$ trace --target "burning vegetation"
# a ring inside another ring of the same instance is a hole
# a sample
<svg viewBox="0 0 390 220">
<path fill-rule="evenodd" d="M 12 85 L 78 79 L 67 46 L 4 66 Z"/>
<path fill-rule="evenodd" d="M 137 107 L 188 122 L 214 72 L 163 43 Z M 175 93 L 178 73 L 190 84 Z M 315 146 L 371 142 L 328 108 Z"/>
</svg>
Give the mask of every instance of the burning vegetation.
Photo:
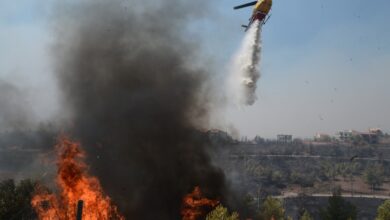
<svg viewBox="0 0 390 220">
<path fill-rule="evenodd" d="M 64 136 L 59 138 L 56 148 L 58 155 L 57 165 L 58 167 L 56 182 L 59 190 L 58 194 L 49 192 L 42 187 L 37 187 L 36 194 L 32 199 L 32 205 L 36 211 L 40 220 L 57 220 L 75 219 L 77 210 L 76 208 L 79 201 L 83 201 L 84 205 L 82 216 L 82 220 L 93 220 L 124 219 L 112 203 L 110 198 L 104 194 L 98 178 L 88 175 L 88 166 L 84 163 L 85 153 L 81 148 L 80 143 L 75 142 Z"/>
<path fill-rule="evenodd" d="M 109 196 L 105 195 L 98 179 L 88 174 L 88 167 L 84 161 L 86 156 L 79 142 L 73 141 L 65 136 L 61 136 L 58 140 L 56 147 L 57 155 L 57 168 L 58 166 L 56 181 L 58 188 L 58 193 L 52 193 L 41 185 L 36 185 L 36 193 L 33 197 L 31 203 L 36 212 L 40 220 L 51 220 L 74 219 L 78 214 L 78 206 L 81 200 L 83 204 L 82 219 L 87 220 L 104 220 L 113 219 L 124 220 L 125 218 L 118 211 L 115 205 L 114 206 Z M 196 220 L 204 216 L 213 208 L 221 203 L 217 200 L 213 200 L 205 198 L 200 188 L 197 185 L 192 192 L 184 196 L 182 203 L 182 211 L 181 209 L 182 220 Z"/>
<path fill-rule="evenodd" d="M 88 155 L 88 164 L 104 190 L 127 219 L 158 220 L 178 220 L 182 218 L 181 211 L 183 198 L 192 187 L 199 186 L 212 198 L 220 198 L 224 202 L 230 199 L 230 194 L 223 171 L 212 163 L 209 153 L 211 145 L 208 136 L 200 131 L 209 126 L 209 107 L 210 101 L 208 68 L 197 64 L 199 46 L 196 41 L 189 40 L 187 31 L 184 27 L 193 19 L 198 18 L 202 10 L 197 7 L 208 3 L 204 0 L 195 2 L 182 0 L 158 1 L 152 4 L 132 4 L 132 1 L 112 0 L 81 1 L 58 3 L 58 12 L 55 17 L 56 33 L 55 49 L 53 56 L 56 62 L 55 72 L 61 94 L 64 116 L 68 117 L 63 124 L 70 123 L 63 130 L 80 141 Z"/>
<path fill-rule="evenodd" d="M 204 216 L 207 209 L 213 208 L 219 204 L 219 200 L 211 200 L 203 197 L 200 187 L 195 187 L 194 191 L 193 192 L 186 195 L 183 199 L 183 207 L 181 213 L 183 217 L 182 220 L 196 220 L 200 218 L 198 217 Z"/>
</svg>

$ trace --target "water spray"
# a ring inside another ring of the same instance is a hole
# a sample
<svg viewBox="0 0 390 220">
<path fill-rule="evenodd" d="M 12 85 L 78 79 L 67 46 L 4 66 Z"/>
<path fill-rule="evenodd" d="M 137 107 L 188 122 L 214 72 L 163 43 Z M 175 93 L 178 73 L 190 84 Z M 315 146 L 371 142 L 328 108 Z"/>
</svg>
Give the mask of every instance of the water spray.
<svg viewBox="0 0 390 220">
<path fill-rule="evenodd" d="M 261 57 L 261 34 L 262 22 L 256 20 L 249 28 L 246 34 L 239 50 L 233 59 L 230 69 L 229 86 L 229 97 L 233 97 L 234 103 L 241 105 L 253 105 L 257 99 L 256 94 L 257 82 L 260 77 L 260 69 L 259 65 Z"/>
</svg>

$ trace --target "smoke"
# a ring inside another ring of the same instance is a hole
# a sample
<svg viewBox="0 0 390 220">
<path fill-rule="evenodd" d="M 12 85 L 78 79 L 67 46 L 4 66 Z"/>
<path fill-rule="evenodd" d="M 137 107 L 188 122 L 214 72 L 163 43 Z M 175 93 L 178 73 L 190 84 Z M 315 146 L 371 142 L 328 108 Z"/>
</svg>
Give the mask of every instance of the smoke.
<svg viewBox="0 0 390 220">
<path fill-rule="evenodd" d="M 55 128 L 50 124 L 39 122 L 35 119 L 36 115 L 33 112 L 33 103 L 28 98 L 28 90 L 20 88 L 8 81 L 0 80 L 0 180 L 11 178 L 20 179 L 28 177 L 36 177 L 40 178 L 46 167 L 41 166 L 39 162 L 41 153 L 48 151 L 48 146 L 52 146 L 53 142 Z"/>
<path fill-rule="evenodd" d="M 12 84 L 11 83 L 0 80 L 0 131 L 11 130 L 31 127 L 34 123 L 32 115 L 32 109 L 31 104 L 26 97 L 23 91 Z"/>
<path fill-rule="evenodd" d="M 253 105 L 257 99 L 256 94 L 257 82 L 260 77 L 260 72 L 259 65 L 261 56 L 261 29 L 262 25 L 260 21 L 256 20 L 250 27 L 245 36 L 238 52 L 234 57 L 231 64 L 230 69 L 230 76 L 228 80 L 228 89 L 229 97 L 236 103 L 240 105 Z"/>
<path fill-rule="evenodd" d="M 183 196 L 192 191 L 195 186 L 199 185 L 209 198 L 222 198 L 227 194 L 223 172 L 213 166 L 206 151 L 209 144 L 207 136 L 198 130 L 209 120 L 207 85 L 208 73 L 193 62 L 197 55 L 198 46 L 194 40 L 186 40 L 186 27 L 190 20 L 200 15 L 202 10 L 199 6 L 207 5 L 207 1 L 187 1 L 181 0 L 155 1 L 151 4 L 143 1 L 79 1 L 73 4 L 63 3 L 58 6 L 55 15 L 55 24 L 56 41 L 54 53 L 56 61 L 56 74 L 63 98 L 64 114 L 68 116 L 71 125 L 66 131 L 81 141 L 87 153 L 92 172 L 99 177 L 104 188 L 128 219 L 156 219 L 165 220 L 180 219 L 180 210 Z"/>
</svg>

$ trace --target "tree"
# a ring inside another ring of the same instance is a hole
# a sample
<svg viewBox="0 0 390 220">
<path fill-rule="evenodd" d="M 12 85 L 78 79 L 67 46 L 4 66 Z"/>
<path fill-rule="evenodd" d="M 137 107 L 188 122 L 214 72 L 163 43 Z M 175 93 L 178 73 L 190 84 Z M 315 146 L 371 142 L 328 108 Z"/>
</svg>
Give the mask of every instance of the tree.
<svg viewBox="0 0 390 220">
<path fill-rule="evenodd" d="M 227 209 L 228 208 L 223 207 L 222 205 L 218 205 L 216 208 L 207 215 L 206 220 L 239 220 L 239 216 L 238 213 L 234 212 L 231 214 L 230 215 Z"/>
<path fill-rule="evenodd" d="M 365 142 L 361 135 L 355 135 L 350 139 L 352 139 L 352 143 L 355 145 L 361 145 L 365 144 Z"/>
<path fill-rule="evenodd" d="M 333 182 L 336 178 L 337 174 L 337 170 L 334 164 L 329 162 L 322 162 L 321 167 L 322 165 L 322 171 L 327 178 L 328 179 L 332 180 Z"/>
<path fill-rule="evenodd" d="M 357 211 L 355 206 L 348 202 L 343 199 L 341 195 L 341 189 L 334 191 L 333 196 L 331 196 L 328 200 L 328 205 L 326 209 L 320 211 L 321 213 L 321 219 L 324 220 L 355 220 L 357 217 Z"/>
<path fill-rule="evenodd" d="M 390 200 L 386 200 L 381 206 L 380 205 L 377 211 L 377 216 L 376 220 L 389 220 L 390 218 Z"/>
<path fill-rule="evenodd" d="M 347 179 L 348 175 L 352 174 L 351 173 L 351 168 L 350 164 L 342 163 L 340 164 L 338 164 L 337 169 L 338 169 L 338 173 L 345 179 L 343 180 Z"/>
<path fill-rule="evenodd" d="M 313 220 L 313 218 L 307 210 L 306 209 L 304 213 L 301 217 L 300 220 Z"/>
<path fill-rule="evenodd" d="M 282 205 L 282 204 L 281 200 L 270 197 L 267 197 L 265 201 L 263 203 L 261 207 L 260 214 L 260 218 L 264 220 L 283 220 L 285 216 L 285 211 Z"/>
<path fill-rule="evenodd" d="M 35 213 L 30 203 L 35 187 L 35 183 L 27 179 L 28 180 L 23 180 L 16 186 L 14 180 L 6 180 L 0 183 L 0 219 L 6 219 L 10 220 L 15 219 L 21 220 L 34 219 L 35 217 Z"/>
<path fill-rule="evenodd" d="M 364 173 L 364 178 L 367 184 L 369 184 L 372 188 L 372 190 L 374 190 L 382 185 L 384 181 L 384 169 L 382 165 L 378 164 L 377 165 L 373 165 L 367 168 Z"/>
</svg>

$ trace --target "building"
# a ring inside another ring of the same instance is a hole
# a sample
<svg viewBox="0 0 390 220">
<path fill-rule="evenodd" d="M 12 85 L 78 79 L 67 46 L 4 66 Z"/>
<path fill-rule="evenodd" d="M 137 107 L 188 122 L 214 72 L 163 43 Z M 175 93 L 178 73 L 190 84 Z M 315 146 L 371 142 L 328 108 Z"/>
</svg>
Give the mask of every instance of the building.
<svg viewBox="0 0 390 220">
<path fill-rule="evenodd" d="M 384 136 L 384 135 L 383 131 L 379 128 L 370 128 L 369 131 L 369 133 L 378 135 L 378 137 L 380 137 Z"/>
<path fill-rule="evenodd" d="M 319 133 L 317 133 L 314 138 L 315 141 L 318 142 L 331 142 L 332 140 L 331 136 L 327 134 Z"/>
<path fill-rule="evenodd" d="M 347 142 L 351 142 L 356 141 L 360 142 L 361 141 L 371 144 L 376 144 L 379 142 L 379 138 L 383 135 L 382 130 L 374 128 L 376 129 L 369 129 L 369 131 L 367 132 L 362 132 L 351 130 L 346 131 L 342 131 L 338 133 L 338 138 L 340 141 Z"/>
<path fill-rule="evenodd" d="M 378 134 L 374 133 L 366 132 L 362 132 L 360 133 L 359 134 L 360 138 L 365 142 L 371 144 L 375 144 L 379 143 L 379 138 Z"/>
<path fill-rule="evenodd" d="M 232 143 L 233 141 L 233 139 L 227 132 L 216 129 L 212 129 L 207 131 L 208 136 L 212 142 L 217 142 L 222 143 L 220 142 L 227 143 Z"/>
<path fill-rule="evenodd" d="M 282 143 L 292 143 L 292 137 L 294 136 L 290 135 L 281 134 L 277 135 L 277 142 Z"/>
<path fill-rule="evenodd" d="M 355 131 L 349 130 L 343 130 L 345 131 L 341 131 L 336 134 L 338 134 L 338 138 L 339 140 L 344 142 L 348 142 L 353 140 L 353 138 Z"/>
</svg>

